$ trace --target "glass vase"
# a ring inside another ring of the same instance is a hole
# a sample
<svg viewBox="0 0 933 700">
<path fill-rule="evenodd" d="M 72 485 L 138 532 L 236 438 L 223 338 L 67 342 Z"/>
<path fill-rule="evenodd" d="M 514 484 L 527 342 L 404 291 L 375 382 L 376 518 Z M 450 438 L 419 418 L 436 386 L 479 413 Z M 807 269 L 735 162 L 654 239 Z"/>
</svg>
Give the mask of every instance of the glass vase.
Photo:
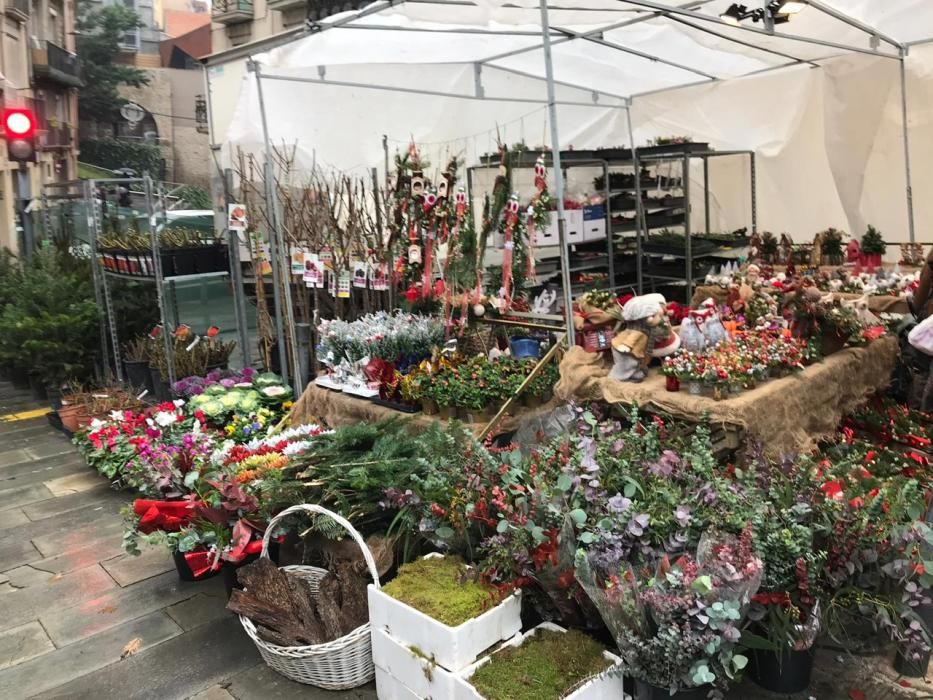
<svg viewBox="0 0 933 700">
<path fill-rule="evenodd" d="M 688 382 L 688 391 L 690 395 L 696 395 L 694 396 L 702 395 L 703 391 L 703 387 L 702 383 L 698 380 L 692 380 Z"/>
</svg>

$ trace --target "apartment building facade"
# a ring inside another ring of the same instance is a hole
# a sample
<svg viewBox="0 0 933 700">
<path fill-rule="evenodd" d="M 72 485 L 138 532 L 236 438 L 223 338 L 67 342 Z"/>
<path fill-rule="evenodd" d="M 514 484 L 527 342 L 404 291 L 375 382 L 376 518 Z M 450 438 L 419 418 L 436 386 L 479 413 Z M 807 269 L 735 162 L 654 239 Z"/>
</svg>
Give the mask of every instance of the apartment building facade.
<svg viewBox="0 0 933 700">
<path fill-rule="evenodd" d="M 4 0 L 0 17 L 0 68 L 3 106 L 19 106 L 32 108 L 38 120 L 37 162 L 23 166 L 24 177 L 20 175 L 21 166 L 7 157 L 5 140 L 0 150 L 0 246 L 16 251 L 20 249 L 22 241 L 19 217 L 27 200 L 40 197 L 43 185 L 48 182 L 74 179 L 77 175 L 77 90 L 81 83 L 80 62 L 74 51 L 74 0 Z"/>
</svg>

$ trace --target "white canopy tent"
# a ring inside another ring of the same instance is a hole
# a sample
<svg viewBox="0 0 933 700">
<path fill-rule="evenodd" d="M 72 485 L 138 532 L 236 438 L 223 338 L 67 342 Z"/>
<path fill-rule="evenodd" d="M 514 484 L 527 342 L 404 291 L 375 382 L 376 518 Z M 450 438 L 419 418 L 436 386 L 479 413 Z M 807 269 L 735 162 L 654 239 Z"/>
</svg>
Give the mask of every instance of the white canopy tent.
<svg viewBox="0 0 933 700">
<path fill-rule="evenodd" d="M 280 46 L 251 57 L 224 135 L 221 150 L 227 159 L 235 148 L 262 154 L 274 144 L 295 144 L 298 166 L 327 165 L 346 171 L 383 165 L 382 135 L 463 153 L 469 161 L 488 150 L 498 127 L 506 140 L 540 144 L 546 131 L 553 148 L 631 145 L 654 135 L 687 134 L 721 148 L 755 150 L 758 155 L 760 218 L 765 227 L 803 235 L 828 225 L 860 227 L 868 220 L 882 224 L 889 240 L 914 240 L 908 137 L 910 120 L 929 125 L 926 109 L 911 111 L 906 99 L 915 88 L 923 108 L 933 103 L 933 51 L 919 47 L 933 35 L 933 3 L 923 0 L 812 0 L 786 24 L 745 21 L 736 26 L 719 18 L 731 4 L 728 0 L 662 1 L 642 0 L 379 0 L 361 10 L 331 16 Z M 933 157 L 922 159 L 924 182 L 933 186 Z M 557 203 L 562 207 L 560 168 L 555 166 Z M 221 56 L 207 61 L 209 66 L 224 62 Z"/>
</svg>

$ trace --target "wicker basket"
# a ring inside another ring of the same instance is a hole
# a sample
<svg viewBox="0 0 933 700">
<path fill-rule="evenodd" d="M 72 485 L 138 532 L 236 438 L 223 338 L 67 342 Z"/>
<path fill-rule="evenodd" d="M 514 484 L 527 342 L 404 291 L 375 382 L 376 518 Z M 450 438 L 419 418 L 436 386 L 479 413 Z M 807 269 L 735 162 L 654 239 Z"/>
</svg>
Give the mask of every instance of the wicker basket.
<svg viewBox="0 0 933 700">
<path fill-rule="evenodd" d="M 371 628 L 368 622 L 339 639 L 322 644 L 292 647 L 287 647 L 271 644 L 259 638 L 255 625 L 246 616 L 240 616 L 241 623 L 269 667 L 291 680 L 329 690 L 341 690 L 359 687 L 371 681 L 375 676 L 371 645 Z M 375 562 L 362 537 L 346 519 L 322 507 L 308 504 L 289 507 L 273 518 L 266 529 L 261 556 L 267 558 L 269 539 L 277 522 L 289 514 L 300 512 L 316 513 L 330 517 L 347 531 L 360 547 L 375 587 L 379 588 L 379 577 Z M 304 565 L 281 567 L 287 572 L 308 582 L 313 593 L 317 593 L 318 583 L 328 572 L 324 569 Z"/>
</svg>

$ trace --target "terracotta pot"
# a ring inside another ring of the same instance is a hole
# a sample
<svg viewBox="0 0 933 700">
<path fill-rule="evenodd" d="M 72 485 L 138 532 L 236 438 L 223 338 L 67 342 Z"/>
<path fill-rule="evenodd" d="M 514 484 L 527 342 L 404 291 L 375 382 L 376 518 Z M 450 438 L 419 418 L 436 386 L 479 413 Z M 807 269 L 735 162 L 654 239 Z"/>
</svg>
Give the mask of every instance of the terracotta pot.
<svg viewBox="0 0 933 700">
<path fill-rule="evenodd" d="M 75 404 L 64 405 L 58 410 L 58 414 L 64 429 L 72 433 L 76 432 L 78 428 L 78 414 L 82 411 L 83 407 Z"/>
</svg>

